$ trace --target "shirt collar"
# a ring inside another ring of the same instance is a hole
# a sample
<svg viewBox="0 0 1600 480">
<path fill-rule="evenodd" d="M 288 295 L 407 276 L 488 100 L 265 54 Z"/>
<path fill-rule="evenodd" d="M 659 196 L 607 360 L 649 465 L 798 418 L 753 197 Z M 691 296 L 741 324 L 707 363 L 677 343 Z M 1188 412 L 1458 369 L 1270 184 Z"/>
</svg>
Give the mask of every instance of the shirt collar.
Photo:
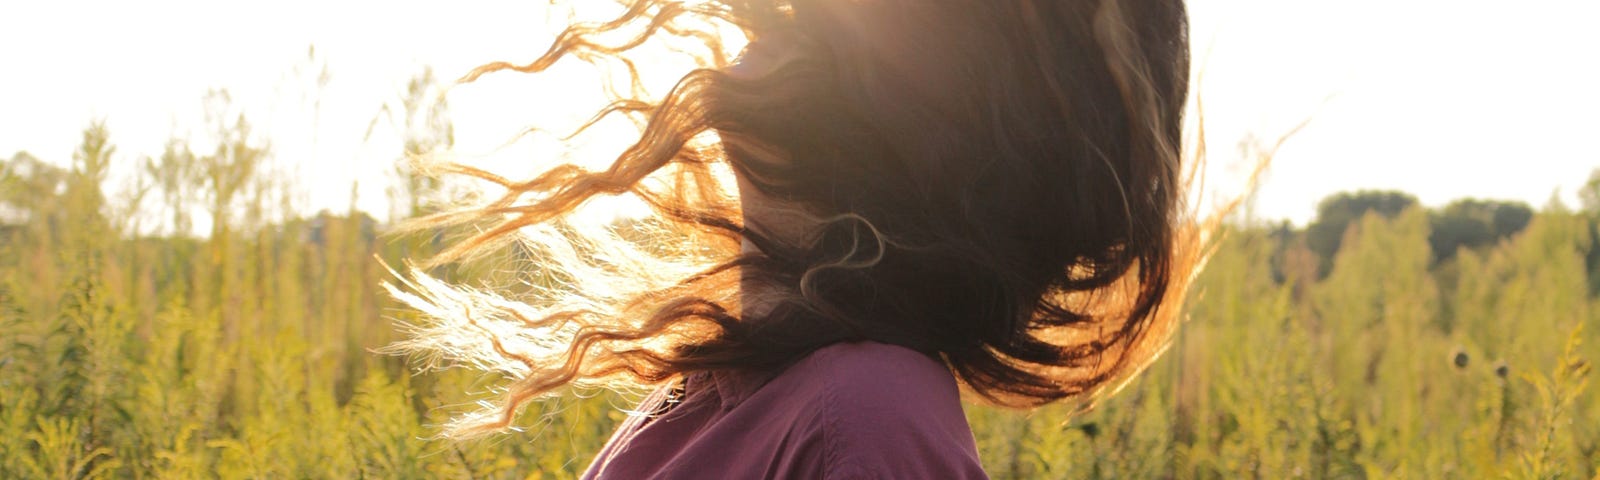
<svg viewBox="0 0 1600 480">
<path fill-rule="evenodd" d="M 739 369 L 737 370 L 720 370 L 710 372 L 710 382 L 716 390 L 723 410 L 731 410 L 747 399 L 777 375 L 777 371 L 772 369 L 755 370 L 749 369 Z"/>
</svg>

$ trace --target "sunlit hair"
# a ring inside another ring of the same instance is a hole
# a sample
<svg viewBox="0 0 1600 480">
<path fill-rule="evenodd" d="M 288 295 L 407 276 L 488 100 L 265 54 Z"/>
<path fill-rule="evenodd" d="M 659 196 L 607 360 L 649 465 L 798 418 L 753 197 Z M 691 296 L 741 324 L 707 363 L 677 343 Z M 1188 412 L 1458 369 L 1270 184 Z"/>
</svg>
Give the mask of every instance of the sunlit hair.
<svg viewBox="0 0 1600 480">
<path fill-rule="evenodd" d="M 1181 299 L 1204 257 L 1206 232 L 1186 205 L 1188 178 L 1180 153 L 1189 71 L 1185 9 L 1181 0 L 738 0 L 708 1 L 632 0 L 613 22 L 569 26 L 544 56 L 528 64 L 495 63 L 475 69 L 464 80 L 506 70 L 536 73 L 569 56 L 604 65 L 655 36 L 706 42 L 705 68 L 691 71 L 659 104 L 625 94 L 601 115 L 635 115 L 644 120 L 641 138 L 600 172 L 563 164 L 524 182 L 455 164 L 444 169 L 497 183 L 505 192 L 479 205 L 413 220 L 411 229 L 472 224 L 479 232 L 432 259 L 442 263 L 511 246 L 525 250 L 548 279 L 523 296 L 465 288 L 412 271 L 392 292 L 426 315 L 392 351 L 421 355 L 429 366 L 470 365 L 507 376 L 502 402 L 458 419 L 445 433 L 463 437 L 504 429 L 527 402 L 569 386 L 616 387 L 655 385 L 693 371 L 779 367 L 829 343 L 862 339 L 894 344 L 938 356 L 977 398 L 1003 406 L 1028 407 L 1070 398 L 1087 405 L 1147 366 L 1164 349 L 1177 322 Z M 795 38 L 797 52 L 762 76 L 733 77 L 706 22 L 735 25 L 753 40 L 780 32 Z M 766 225 L 744 222 L 734 190 L 717 170 L 728 170 L 814 227 L 801 235 L 777 235 Z M 567 221 L 576 208 L 594 196 L 626 193 L 640 196 L 657 215 L 620 229 Z M 640 32 L 617 44 L 595 40 L 619 32 Z M 760 248 L 741 254 L 741 240 Z"/>
</svg>

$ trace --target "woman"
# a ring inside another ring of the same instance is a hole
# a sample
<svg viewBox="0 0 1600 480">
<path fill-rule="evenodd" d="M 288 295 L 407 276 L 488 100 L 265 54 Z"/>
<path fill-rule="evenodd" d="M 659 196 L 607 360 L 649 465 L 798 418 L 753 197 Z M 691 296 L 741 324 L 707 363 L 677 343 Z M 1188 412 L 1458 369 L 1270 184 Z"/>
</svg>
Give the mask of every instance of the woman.
<svg viewBox="0 0 1600 480">
<path fill-rule="evenodd" d="M 534 64 L 489 64 L 466 78 L 497 70 L 541 71 L 562 57 L 616 58 L 650 37 L 706 39 L 711 66 L 687 74 L 661 104 L 622 98 L 607 113 L 633 113 L 647 120 L 640 139 L 603 172 L 561 166 L 523 183 L 464 167 L 455 169 L 505 186 L 507 194 L 477 207 L 424 218 L 418 227 L 477 222 L 483 230 L 435 259 L 448 262 L 520 238 L 550 282 L 517 299 L 463 289 L 422 277 L 402 297 L 434 317 L 396 348 L 499 371 L 513 378 L 501 405 L 458 421 L 448 433 L 461 437 L 506 428 L 520 405 L 568 386 L 656 387 L 592 463 L 588 478 L 982 478 L 984 474 L 961 408 L 958 384 L 977 401 L 1024 408 L 1070 398 L 1086 406 L 1150 363 L 1169 337 L 1184 290 L 1202 256 L 1184 200 L 1180 144 L 1188 75 L 1186 16 L 1182 0 L 724 0 L 713 2 L 634 0 L 613 23 L 571 26 Z M 562 220 L 591 196 L 629 192 L 645 199 L 659 216 L 628 231 L 586 228 Z M 702 20 L 736 24 L 752 40 L 737 62 L 722 62 Z M 606 47 L 596 39 L 643 25 L 643 34 Z"/>
</svg>

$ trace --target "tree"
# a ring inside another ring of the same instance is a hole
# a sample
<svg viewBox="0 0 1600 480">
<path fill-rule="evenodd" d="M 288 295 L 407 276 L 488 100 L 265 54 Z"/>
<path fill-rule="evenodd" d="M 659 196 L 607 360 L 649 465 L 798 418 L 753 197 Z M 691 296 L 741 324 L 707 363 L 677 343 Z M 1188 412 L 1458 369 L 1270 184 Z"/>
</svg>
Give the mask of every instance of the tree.
<svg viewBox="0 0 1600 480">
<path fill-rule="evenodd" d="M 188 234 L 191 230 L 188 204 L 194 184 L 196 157 L 186 144 L 179 139 L 173 138 L 168 141 L 161 155 L 154 158 L 146 157 L 143 162 L 144 174 L 153 180 L 155 186 L 161 193 L 171 214 L 171 233 L 178 235 Z"/>
<path fill-rule="evenodd" d="M 1581 208 L 1586 212 L 1593 216 L 1600 211 L 1600 168 L 1593 170 L 1584 185 L 1580 189 L 1578 193 Z"/>
<path fill-rule="evenodd" d="M 0 160 L 0 223 L 15 224 L 26 224 L 37 215 L 47 215 L 46 210 L 61 203 L 55 200 L 65 190 L 68 174 L 67 170 L 40 160 L 26 152 L 17 152 L 8 160 Z"/>
<path fill-rule="evenodd" d="M 428 156 L 447 150 L 454 145 L 454 128 L 440 82 L 430 68 L 425 68 L 409 80 L 405 90 L 398 98 L 398 103 L 387 102 L 369 124 L 364 139 L 369 140 L 379 123 L 386 123 L 399 134 L 403 143 L 403 157 L 395 166 L 394 174 L 398 179 L 398 184 L 388 190 L 394 202 L 391 215 L 396 219 L 419 215 L 423 208 L 422 197 L 440 186 L 437 178 L 421 171 L 418 167 L 419 162 L 425 162 Z"/>
<path fill-rule="evenodd" d="M 1342 192 L 1324 198 L 1319 204 L 1316 219 L 1306 227 L 1306 246 L 1320 258 L 1320 273 L 1325 274 L 1331 266 L 1332 258 L 1339 250 L 1346 231 L 1351 223 L 1357 221 L 1369 212 L 1375 212 L 1386 218 L 1394 219 L 1402 212 L 1418 203 L 1415 197 L 1407 193 L 1396 191 L 1363 190 L 1355 192 Z"/>
<path fill-rule="evenodd" d="M 213 236 L 226 233 L 236 198 L 249 186 L 255 173 L 265 162 L 269 154 L 268 147 L 257 144 L 252 134 L 252 126 L 243 113 L 235 113 L 230 95 L 224 90 L 209 92 L 206 98 L 206 117 L 214 145 L 212 153 L 194 159 L 195 173 L 202 182 L 203 188 L 201 192 L 208 201 L 208 209 L 212 222 L 211 228 Z"/>
<path fill-rule="evenodd" d="M 1432 248 L 1435 263 L 1454 257 L 1458 249 L 1463 247 L 1476 248 L 1494 245 L 1525 229 L 1533 217 L 1533 210 L 1523 202 L 1470 199 L 1459 199 L 1440 209 L 1430 213 L 1431 232 L 1429 242 Z"/>
</svg>

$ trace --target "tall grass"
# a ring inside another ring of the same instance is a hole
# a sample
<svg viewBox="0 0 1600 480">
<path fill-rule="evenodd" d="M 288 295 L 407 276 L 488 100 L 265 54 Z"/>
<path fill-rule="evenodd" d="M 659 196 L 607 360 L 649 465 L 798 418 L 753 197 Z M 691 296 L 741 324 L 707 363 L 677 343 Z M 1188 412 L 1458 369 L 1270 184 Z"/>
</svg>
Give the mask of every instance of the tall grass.
<svg viewBox="0 0 1600 480">
<path fill-rule="evenodd" d="M 430 425 L 490 394 L 486 380 L 455 371 L 411 377 L 403 360 L 369 353 L 394 338 L 394 322 L 412 316 L 378 291 L 384 274 L 375 256 L 391 263 L 439 248 L 435 237 L 378 238 L 382 226 L 357 210 L 300 217 L 281 212 L 286 182 L 249 166 L 271 154 L 242 135 L 203 155 L 179 145 L 141 171 L 161 199 L 199 198 L 214 221 L 208 236 L 142 234 L 141 218 L 184 223 L 182 207 L 106 196 L 106 171 L 120 161 L 103 126 L 88 129 L 69 169 L 18 156 L 0 165 L 0 291 L 0 478 L 571 478 L 583 470 L 632 402 L 613 394 L 579 395 L 532 406 L 519 422 L 522 431 L 471 445 L 432 441 Z M 1023 413 L 972 406 L 967 410 L 987 469 L 996 478 L 1593 478 L 1600 467 L 1600 397 L 1586 382 L 1600 340 L 1589 254 L 1594 251 L 1595 214 L 1552 207 L 1541 212 L 1525 232 L 1490 249 L 1465 250 L 1441 264 L 1432 263 L 1425 212 L 1416 209 L 1391 219 L 1371 215 L 1351 227 L 1325 278 L 1303 242 L 1265 228 L 1235 227 L 1200 280 L 1185 324 L 1169 353 L 1140 379 L 1091 413 L 1069 418 L 1067 405 Z M 489 274 L 466 269 L 446 273 L 463 282 Z M 200 174 L 162 174 L 163 161 Z"/>
<path fill-rule="evenodd" d="M 1600 463 L 1600 396 L 1585 386 L 1594 351 L 1596 314 L 1584 255 L 1592 249 L 1592 216 L 1552 207 L 1541 213 L 1525 232 L 1484 252 L 1462 251 L 1458 264 L 1430 265 L 1427 217 L 1417 209 L 1390 220 L 1371 214 L 1351 228 L 1328 276 L 1318 281 L 1313 256 L 1301 243 L 1285 242 L 1266 229 L 1234 229 L 1200 278 L 1186 323 L 1168 354 L 1141 379 L 1093 413 L 1069 419 L 1067 407 L 1051 407 L 1027 414 L 968 408 L 988 470 L 999 478 L 1593 478 Z"/>
</svg>

